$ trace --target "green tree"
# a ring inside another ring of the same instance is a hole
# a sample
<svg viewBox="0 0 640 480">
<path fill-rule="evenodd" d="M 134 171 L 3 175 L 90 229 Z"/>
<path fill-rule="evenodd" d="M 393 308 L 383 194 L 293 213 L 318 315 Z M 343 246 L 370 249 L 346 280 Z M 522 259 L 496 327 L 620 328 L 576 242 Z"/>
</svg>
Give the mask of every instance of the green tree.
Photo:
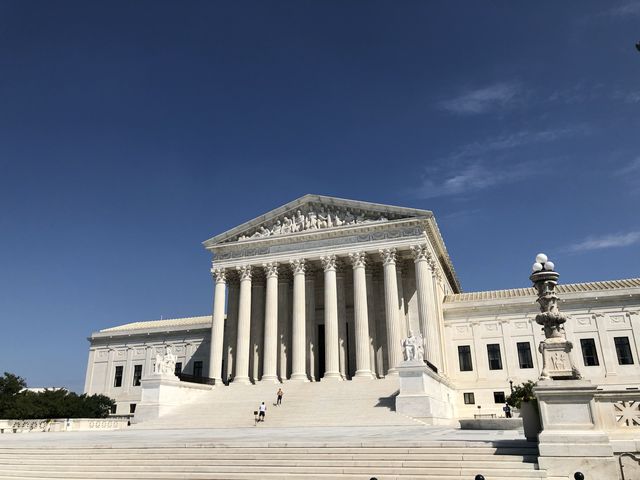
<svg viewBox="0 0 640 480">
<path fill-rule="evenodd" d="M 0 377 L 0 418 L 7 419 L 36 419 L 59 418 L 103 418 L 108 416 L 115 401 L 107 396 L 94 394 L 90 396 L 84 394 L 80 395 L 63 389 L 34 392 L 26 390 L 26 381 L 20 377 L 5 371 L 4 377 Z"/>
</svg>

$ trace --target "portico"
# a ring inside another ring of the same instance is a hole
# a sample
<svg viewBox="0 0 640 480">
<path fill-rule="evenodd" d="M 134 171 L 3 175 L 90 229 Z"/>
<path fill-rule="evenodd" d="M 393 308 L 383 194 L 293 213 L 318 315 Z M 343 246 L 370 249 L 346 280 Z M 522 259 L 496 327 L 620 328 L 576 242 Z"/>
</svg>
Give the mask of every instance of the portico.
<svg viewBox="0 0 640 480">
<path fill-rule="evenodd" d="M 395 374 L 397 365 L 402 361 L 401 342 L 410 329 L 424 337 L 425 359 L 445 375 L 440 337 L 443 327 L 438 304 L 446 294 L 459 292 L 458 284 L 432 212 L 312 195 L 307 195 L 203 243 L 213 255 L 212 273 L 214 280 L 212 335 L 209 376 L 220 382 L 253 383 L 257 382 L 369 380 Z"/>
</svg>

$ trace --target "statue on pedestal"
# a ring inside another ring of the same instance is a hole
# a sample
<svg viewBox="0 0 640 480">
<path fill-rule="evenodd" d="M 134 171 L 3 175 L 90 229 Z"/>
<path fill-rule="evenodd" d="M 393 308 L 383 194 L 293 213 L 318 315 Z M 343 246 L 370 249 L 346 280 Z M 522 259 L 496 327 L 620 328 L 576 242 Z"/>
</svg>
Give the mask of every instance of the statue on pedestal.
<svg viewBox="0 0 640 480">
<path fill-rule="evenodd" d="M 422 362 L 424 361 L 424 355 L 423 340 L 422 335 L 414 336 L 412 331 L 409 331 L 409 335 L 406 339 L 402 341 L 403 352 L 405 361 L 410 361 L 414 360 Z"/>
<path fill-rule="evenodd" d="M 167 346 L 164 355 L 160 354 L 156 354 L 156 360 L 154 370 L 154 374 L 167 375 L 175 375 L 175 367 L 177 358 L 175 354 L 173 354 L 170 346 Z"/>
</svg>

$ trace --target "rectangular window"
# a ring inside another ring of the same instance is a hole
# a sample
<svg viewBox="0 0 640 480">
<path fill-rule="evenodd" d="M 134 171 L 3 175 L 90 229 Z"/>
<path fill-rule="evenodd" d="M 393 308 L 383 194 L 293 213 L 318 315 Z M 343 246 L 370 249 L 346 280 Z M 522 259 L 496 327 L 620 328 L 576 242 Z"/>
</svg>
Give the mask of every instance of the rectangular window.
<svg viewBox="0 0 640 480">
<path fill-rule="evenodd" d="M 122 385 L 123 370 L 123 366 L 116 366 L 115 369 L 114 383 L 114 387 L 121 387 Z"/>
<path fill-rule="evenodd" d="M 598 366 L 599 362 L 595 342 L 593 338 L 588 338 L 584 339 L 580 339 L 580 341 L 582 352 L 584 364 L 586 366 Z"/>
<path fill-rule="evenodd" d="M 471 371 L 473 370 L 471 354 L 470 346 L 466 345 L 458 346 L 458 350 L 460 371 Z"/>
<path fill-rule="evenodd" d="M 136 405 L 138 404 L 132 403 L 130 405 L 130 414 L 134 414 L 136 409 Z"/>
<path fill-rule="evenodd" d="M 194 361 L 193 374 L 196 377 L 202 377 L 203 366 L 203 362 L 201 361 Z"/>
<path fill-rule="evenodd" d="M 622 365 L 629 365 L 634 363 L 628 337 L 614 337 L 615 346 L 619 364 Z"/>
<path fill-rule="evenodd" d="M 503 392 L 493 392 L 494 398 L 494 403 L 498 404 L 502 404 L 506 403 L 505 393 Z"/>
<path fill-rule="evenodd" d="M 142 365 L 134 365 L 133 382 L 133 386 L 140 386 L 141 384 L 142 370 Z"/>
<path fill-rule="evenodd" d="M 475 404 L 475 402 L 474 393 L 470 392 L 471 393 L 464 393 L 464 403 L 467 404 Z"/>
<path fill-rule="evenodd" d="M 531 351 L 530 344 L 529 342 L 517 342 L 517 348 L 519 360 L 519 365 L 521 369 L 533 368 L 533 363 Z"/>
<path fill-rule="evenodd" d="M 175 372 L 174 370 L 175 375 L 180 375 L 182 372 L 182 362 L 176 362 L 175 367 Z"/>
<path fill-rule="evenodd" d="M 502 370 L 502 363 L 500 349 L 500 344 L 488 344 L 487 347 L 489 366 L 489 370 Z"/>
<path fill-rule="evenodd" d="M 116 414 L 117 409 L 117 405 L 114 405 L 110 407 L 110 413 L 114 415 Z"/>
</svg>

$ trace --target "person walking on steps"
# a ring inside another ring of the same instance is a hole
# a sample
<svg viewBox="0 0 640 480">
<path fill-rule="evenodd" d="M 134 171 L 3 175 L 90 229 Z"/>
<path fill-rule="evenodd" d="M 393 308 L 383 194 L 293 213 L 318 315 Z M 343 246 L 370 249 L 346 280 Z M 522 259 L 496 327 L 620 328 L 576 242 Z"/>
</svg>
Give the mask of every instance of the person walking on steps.
<svg viewBox="0 0 640 480">
<path fill-rule="evenodd" d="M 259 417 L 258 421 L 260 421 L 264 422 L 265 420 L 266 410 L 266 406 L 264 402 L 263 401 L 259 407 Z"/>
<path fill-rule="evenodd" d="M 281 388 L 279 388 L 277 392 L 277 400 L 276 405 L 281 405 L 282 402 L 283 392 Z"/>
</svg>

